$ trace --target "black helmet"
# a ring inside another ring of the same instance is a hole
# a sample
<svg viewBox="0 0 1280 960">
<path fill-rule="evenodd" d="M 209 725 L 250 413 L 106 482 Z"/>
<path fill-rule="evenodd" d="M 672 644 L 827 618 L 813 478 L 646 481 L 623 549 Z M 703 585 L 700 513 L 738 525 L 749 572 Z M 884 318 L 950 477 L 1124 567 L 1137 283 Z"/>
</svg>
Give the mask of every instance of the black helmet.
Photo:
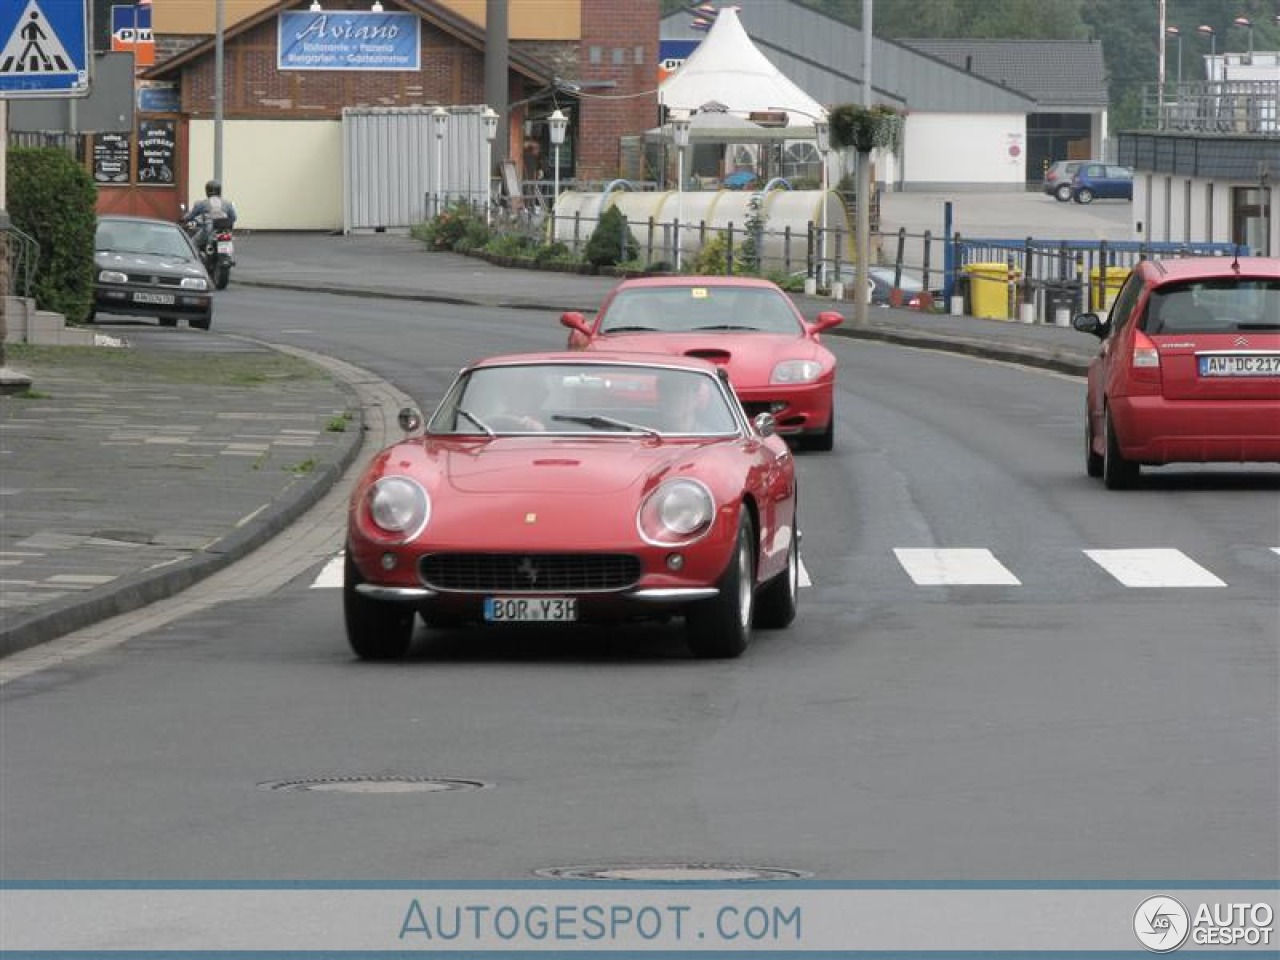
<svg viewBox="0 0 1280 960">
<path fill-rule="evenodd" d="M 221 181 L 215 179 L 211 179 L 206 183 L 205 188 L 206 196 L 220 196 L 222 189 Z"/>
</svg>

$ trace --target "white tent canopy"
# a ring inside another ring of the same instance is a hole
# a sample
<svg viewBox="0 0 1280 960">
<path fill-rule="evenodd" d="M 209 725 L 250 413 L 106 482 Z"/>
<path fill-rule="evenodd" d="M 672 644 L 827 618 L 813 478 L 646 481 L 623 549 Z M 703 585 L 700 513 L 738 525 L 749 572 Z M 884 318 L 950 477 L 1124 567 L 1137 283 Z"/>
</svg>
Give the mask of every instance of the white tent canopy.
<svg viewBox="0 0 1280 960">
<path fill-rule="evenodd" d="M 791 125 L 784 127 L 766 127 L 739 116 L 723 112 L 699 111 L 691 115 L 689 142 L 693 144 L 704 143 L 759 143 L 783 140 L 813 139 L 814 133 L 812 125 L 805 122 L 803 126 Z M 651 142 L 662 141 L 673 142 L 672 126 L 668 124 L 646 131 L 645 138 Z"/>
<path fill-rule="evenodd" d="M 694 112 L 710 101 L 722 102 L 731 113 L 744 115 L 753 111 L 788 111 L 788 124 L 807 125 L 815 118 L 826 117 L 827 110 L 783 74 L 754 44 L 743 27 L 733 7 L 720 8 L 709 33 L 675 74 L 662 83 L 659 89 L 659 101 L 670 110 Z"/>
</svg>

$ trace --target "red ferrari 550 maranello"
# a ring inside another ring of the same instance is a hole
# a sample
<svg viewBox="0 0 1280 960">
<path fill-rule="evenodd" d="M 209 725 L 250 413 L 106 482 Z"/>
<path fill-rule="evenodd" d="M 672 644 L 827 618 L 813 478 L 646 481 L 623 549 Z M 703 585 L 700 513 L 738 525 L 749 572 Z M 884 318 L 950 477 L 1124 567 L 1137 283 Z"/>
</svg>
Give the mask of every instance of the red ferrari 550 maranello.
<svg viewBox="0 0 1280 960">
<path fill-rule="evenodd" d="M 779 434 L 797 437 L 816 450 L 831 450 L 834 446 L 836 358 L 820 341 L 820 332 L 841 323 L 843 317 L 835 311 L 821 312 L 813 323 L 807 321 L 780 287 L 764 279 L 729 276 L 675 276 L 626 280 L 611 291 L 592 323 L 576 311 L 563 314 L 560 322 L 569 329 L 568 349 L 653 352 L 699 357 L 723 367 L 749 415 L 767 411 L 774 416 Z"/>
<path fill-rule="evenodd" d="M 350 503 L 345 565 L 344 610 L 349 643 L 365 659 L 398 659 L 411 644 L 416 614 L 429 625 L 602 622 L 684 616 L 691 652 L 702 657 L 734 657 L 744 652 L 754 626 L 785 628 L 795 617 L 799 576 L 796 478 L 792 456 L 768 412 L 749 419 L 720 370 L 699 359 L 574 352 L 493 357 L 462 370 L 419 436 L 409 436 L 376 455 L 355 487 Z M 405 410 L 400 422 L 412 434 L 422 425 L 416 411 Z"/>
</svg>

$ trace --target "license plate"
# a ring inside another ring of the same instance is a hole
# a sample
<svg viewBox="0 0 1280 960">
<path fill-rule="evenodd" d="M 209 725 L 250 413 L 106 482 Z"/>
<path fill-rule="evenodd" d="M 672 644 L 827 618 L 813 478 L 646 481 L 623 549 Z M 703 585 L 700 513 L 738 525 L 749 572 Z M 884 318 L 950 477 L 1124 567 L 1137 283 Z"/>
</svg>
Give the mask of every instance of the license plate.
<svg viewBox="0 0 1280 960">
<path fill-rule="evenodd" d="M 225 254 L 229 255 L 233 253 L 233 241 L 218 241 L 217 246 L 217 252 L 220 254 Z"/>
<path fill-rule="evenodd" d="M 1198 366 L 1200 377 L 1280 376 L 1280 354 L 1269 354 L 1265 355 L 1211 355 L 1198 357 Z"/>
<path fill-rule="evenodd" d="M 484 600 L 484 619 L 490 622 L 573 622 L 577 620 L 577 598 L 523 598 L 491 597 Z"/>
<path fill-rule="evenodd" d="M 135 292 L 133 295 L 133 301 L 138 303 L 161 304 L 175 304 L 175 296 L 171 294 L 155 293 Z"/>
</svg>

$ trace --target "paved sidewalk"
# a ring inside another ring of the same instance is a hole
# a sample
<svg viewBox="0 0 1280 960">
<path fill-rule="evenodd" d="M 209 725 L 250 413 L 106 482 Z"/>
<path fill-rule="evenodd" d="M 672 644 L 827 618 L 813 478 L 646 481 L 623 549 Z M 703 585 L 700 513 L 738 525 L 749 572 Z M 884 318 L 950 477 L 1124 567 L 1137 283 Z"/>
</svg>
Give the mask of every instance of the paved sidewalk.
<svg viewBox="0 0 1280 960">
<path fill-rule="evenodd" d="M 47 348 L 26 364 L 16 350 L 9 363 L 34 375 L 33 397 L 0 396 L 0 657 L 179 592 L 256 548 L 292 523 L 334 486 L 361 453 L 360 402 L 352 387 L 317 367 L 233 336 L 141 326 L 129 329 L 130 352 L 99 348 Z M 508 269 L 452 253 L 431 253 L 405 235 L 239 234 L 232 284 L 550 311 L 595 310 L 615 278 Z M 855 329 L 850 321 L 832 333 L 956 351 L 1080 374 L 1097 341 L 1066 328 L 873 308 L 867 328 Z M 852 304 L 797 296 L 806 316 L 834 307 L 852 318 Z M 217 377 L 219 362 L 240 373 Z"/>
</svg>

